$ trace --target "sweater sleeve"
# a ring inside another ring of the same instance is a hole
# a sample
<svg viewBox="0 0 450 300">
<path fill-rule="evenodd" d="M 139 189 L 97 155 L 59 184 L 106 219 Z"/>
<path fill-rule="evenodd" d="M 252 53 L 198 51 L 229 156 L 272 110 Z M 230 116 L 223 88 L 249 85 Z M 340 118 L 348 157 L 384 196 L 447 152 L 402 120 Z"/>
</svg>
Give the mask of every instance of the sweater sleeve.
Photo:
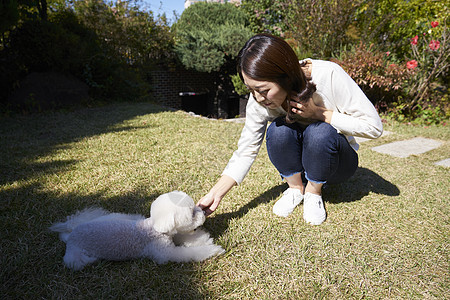
<svg viewBox="0 0 450 300">
<path fill-rule="evenodd" d="M 261 116 L 257 109 L 257 102 L 250 95 L 246 109 L 246 119 L 245 124 L 238 142 L 238 149 L 233 154 L 222 174 L 222 175 L 226 175 L 234 179 L 236 183 L 240 184 L 249 171 L 260 149 L 264 138 L 267 125 L 267 120 Z"/>
<path fill-rule="evenodd" d="M 332 98 L 335 103 L 336 110 L 334 110 L 331 121 L 331 125 L 337 129 L 341 133 L 345 135 L 355 136 L 369 138 L 378 138 L 383 133 L 383 128 L 381 120 L 374 106 L 352 78 L 337 64 L 331 63 L 334 66 L 331 74 L 331 90 Z"/>
</svg>

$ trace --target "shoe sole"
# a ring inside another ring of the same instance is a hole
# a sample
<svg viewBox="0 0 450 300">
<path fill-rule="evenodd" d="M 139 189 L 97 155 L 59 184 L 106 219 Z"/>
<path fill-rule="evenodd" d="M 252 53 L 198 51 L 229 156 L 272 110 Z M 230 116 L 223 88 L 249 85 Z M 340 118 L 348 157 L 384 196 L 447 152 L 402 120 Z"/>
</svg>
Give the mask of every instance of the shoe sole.
<svg viewBox="0 0 450 300">
<path fill-rule="evenodd" d="M 312 225 L 319 225 L 323 223 L 326 219 L 326 215 L 322 218 L 313 220 L 309 220 L 305 219 L 305 217 L 302 218 L 304 219 L 306 223 L 308 223 Z"/>
</svg>

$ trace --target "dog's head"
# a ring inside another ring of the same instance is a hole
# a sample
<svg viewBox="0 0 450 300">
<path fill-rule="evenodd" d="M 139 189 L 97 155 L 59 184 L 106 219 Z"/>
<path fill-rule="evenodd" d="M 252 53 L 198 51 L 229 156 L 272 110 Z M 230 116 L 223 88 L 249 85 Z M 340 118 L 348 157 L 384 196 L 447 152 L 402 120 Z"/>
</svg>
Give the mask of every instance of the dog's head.
<svg viewBox="0 0 450 300">
<path fill-rule="evenodd" d="M 195 206 L 193 199 L 183 192 L 179 191 L 174 191 L 160 196 L 151 204 L 151 217 L 153 221 L 153 226 L 156 231 L 171 235 L 178 233 L 185 233 L 190 232 L 204 223 L 205 219 L 204 213 L 199 207 Z"/>
</svg>

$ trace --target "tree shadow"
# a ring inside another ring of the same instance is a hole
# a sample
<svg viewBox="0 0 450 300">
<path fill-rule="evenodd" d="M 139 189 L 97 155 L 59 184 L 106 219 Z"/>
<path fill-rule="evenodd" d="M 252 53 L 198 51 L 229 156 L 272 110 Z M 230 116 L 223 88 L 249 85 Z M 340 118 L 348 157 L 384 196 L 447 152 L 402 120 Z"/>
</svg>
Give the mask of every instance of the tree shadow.
<svg viewBox="0 0 450 300">
<path fill-rule="evenodd" d="M 57 234 L 49 231 L 48 227 L 54 222 L 63 220 L 80 209 L 91 206 L 102 207 L 112 212 L 137 213 L 149 216 L 151 203 L 163 192 L 150 188 L 143 182 L 143 186 L 110 198 L 108 190 L 101 190 L 85 195 L 75 192 L 61 193 L 56 186 L 54 192 L 44 188 L 40 178 L 70 169 L 81 161 L 78 157 L 48 161 L 43 158 L 57 151 L 63 151 L 74 142 L 99 135 L 145 128 L 156 128 L 159 121 L 149 118 L 130 125 L 126 121 L 141 116 L 168 111 L 169 109 L 147 103 L 137 103 L 132 105 L 116 104 L 95 108 L 82 109 L 70 112 L 53 112 L 24 116 L 0 117 L 0 190 L 0 225 L 3 231 L 0 246 L 2 253 L 0 276 L 2 283 L 1 293 L 7 298 L 29 298 L 37 294 L 44 298 L 64 298 L 67 294 L 67 289 L 72 289 L 72 295 L 82 291 L 102 293 L 108 297 L 119 295 L 126 298 L 136 298 L 136 288 L 142 289 L 138 292 L 151 298 L 163 298 L 168 295 L 172 298 L 178 296 L 190 299 L 199 299 L 203 297 L 191 275 L 196 272 L 196 264 L 169 264 L 160 266 L 147 259 L 122 262 L 102 262 L 78 273 L 71 272 L 64 267 L 62 261 L 65 250 L 65 244 L 59 240 Z M 183 288 L 177 290 L 171 285 L 164 282 L 183 282 Z M 124 288 L 120 285 L 108 286 L 98 289 L 109 283 L 124 282 Z M 106 277 L 115 279 L 105 283 L 101 281 Z M 135 278 L 127 283 L 126 278 Z M 149 274 L 152 284 L 148 284 Z M 99 298 L 94 295 L 86 298 Z M 137 287 L 136 281 L 141 282 Z"/>
<path fill-rule="evenodd" d="M 62 298 L 82 292 L 85 298 L 99 298 L 98 292 L 109 298 L 119 295 L 125 298 L 137 298 L 139 294 L 156 299 L 172 298 L 203 299 L 204 295 L 199 290 L 196 283 L 191 278 L 196 274 L 197 264 L 193 263 L 178 264 L 174 263 L 159 265 L 146 258 L 116 262 L 102 260 L 86 267 L 82 271 L 74 272 L 64 267 L 63 260 L 66 244 L 59 240 L 57 234 L 48 229 L 53 222 L 61 221 L 78 210 L 88 207 L 102 207 L 112 212 L 125 213 L 138 213 L 149 217 L 151 204 L 162 192 L 147 193 L 144 187 L 115 197 L 105 197 L 106 190 L 83 196 L 76 193 L 62 194 L 47 192 L 39 192 L 40 186 L 38 183 L 0 192 L 0 216 L 2 228 L 2 237 L 0 244 L 2 251 L 2 269 L 0 273 L 2 280 L 2 294 L 7 298 L 29 298 L 37 292 L 42 298 Z M 175 283 L 183 283 L 183 287 L 178 287 Z M 124 285 L 113 284 L 124 281 Z M 134 280 L 126 282 L 129 277 Z"/>
<path fill-rule="evenodd" d="M 78 160 L 64 160 L 50 164 L 31 162 L 36 158 L 45 156 L 54 151 L 62 149 L 63 145 L 86 138 L 107 133 L 126 131 L 141 128 L 150 128 L 158 125 L 147 123 L 143 123 L 138 126 L 121 126 L 124 121 L 143 115 L 168 111 L 168 109 L 155 105 L 144 103 L 131 106 L 116 104 L 105 107 L 80 109 L 74 112 L 67 113 L 63 112 L 37 114 L 26 116 L 17 116 L 13 118 L 0 118 L 0 162 L 0 185 L 28 179 L 37 174 L 50 173 L 59 168 L 68 168 Z"/>
<path fill-rule="evenodd" d="M 360 200 L 365 196 L 372 192 L 378 194 L 390 196 L 398 196 L 401 192 L 396 186 L 369 169 L 360 167 L 350 179 L 343 183 L 339 184 L 326 186 L 323 190 L 323 197 L 326 202 L 333 203 L 352 202 Z M 261 204 L 267 203 L 278 197 L 287 188 L 287 184 L 279 184 L 266 191 L 252 200 L 236 211 L 218 215 L 214 215 L 207 220 L 207 227 L 215 237 L 221 236 L 227 229 L 230 219 L 242 218 L 250 210 Z"/>
</svg>

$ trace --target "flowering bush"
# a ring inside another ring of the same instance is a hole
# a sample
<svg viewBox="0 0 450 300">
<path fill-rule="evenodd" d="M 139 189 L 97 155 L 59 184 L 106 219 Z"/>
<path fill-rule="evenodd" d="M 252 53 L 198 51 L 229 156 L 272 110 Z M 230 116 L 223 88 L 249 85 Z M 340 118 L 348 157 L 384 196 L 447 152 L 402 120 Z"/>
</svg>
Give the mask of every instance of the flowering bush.
<svg viewBox="0 0 450 300">
<path fill-rule="evenodd" d="M 392 103 L 396 102 L 400 98 L 404 98 L 405 92 L 403 89 L 403 82 L 408 79 L 409 73 L 407 68 L 403 65 L 392 62 L 390 52 L 384 52 L 374 49 L 373 45 L 367 46 L 362 43 L 352 50 L 341 53 L 340 59 L 334 58 L 330 60 L 337 63 L 343 67 L 343 68 L 361 88 L 368 97 L 375 105 L 380 112 L 384 112 L 388 110 Z"/>
<path fill-rule="evenodd" d="M 415 69 L 418 65 L 418 62 L 415 60 L 410 60 L 412 61 L 408 61 L 406 64 L 406 67 L 411 70 L 411 69 Z"/>
<path fill-rule="evenodd" d="M 448 43 L 449 36 L 446 25 L 441 25 L 438 21 L 434 21 L 429 24 L 427 31 L 411 38 L 410 43 L 412 50 L 410 60 L 406 61 L 406 66 L 410 74 L 409 80 L 405 81 L 405 88 L 409 93 L 411 101 L 402 105 L 402 113 L 413 118 L 422 118 L 430 118 L 429 109 L 438 113 L 432 114 L 436 120 L 423 120 L 429 123 L 435 123 L 444 118 L 448 117 L 449 112 L 448 95 L 446 84 L 449 74 L 449 61 L 450 51 Z"/>
</svg>

